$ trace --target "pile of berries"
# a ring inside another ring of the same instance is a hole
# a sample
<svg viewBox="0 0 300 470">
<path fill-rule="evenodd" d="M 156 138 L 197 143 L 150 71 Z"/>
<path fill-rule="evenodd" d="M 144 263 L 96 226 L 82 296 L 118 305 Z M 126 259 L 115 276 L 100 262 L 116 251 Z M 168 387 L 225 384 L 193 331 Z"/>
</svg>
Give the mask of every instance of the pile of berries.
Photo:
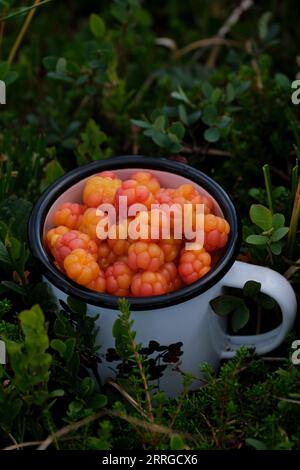
<svg viewBox="0 0 300 470">
<path fill-rule="evenodd" d="M 132 174 L 130 178 L 123 181 L 113 172 L 103 172 L 90 177 L 85 184 L 81 201 L 64 203 L 56 210 L 52 218 L 53 227 L 46 233 L 45 244 L 49 253 L 53 257 L 56 267 L 73 281 L 91 290 L 117 296 L 129 296 L 140 297 L 166 294 L 196 281 L 207 274 L 220 257 L 228 241 L 230 226 L 224 218 L 214 213 L 214 201 L 208 196 L 201 193 L 191 184 L 184 184 L 176 188 L 162 188 L 158 178 L 149 171 L 139 171 Z M 187 250 L 183 231 L 179 240 L 175 232 L 177 212 L 171 213 L 170 226 L 168 236 L 163 229 L 166 212 L 160 206 L 156 213 L 151 208 L 152 204 L 168 206 L 174 205 L 181 209 L 187 203 L 192 205 L 191 217 L 193 222 L 197 204 L 204 204 L 204 246 Z M 107 222 L 107 213 L 97 210 L 100 204 L 110 204 L 115 207 L 117 215 L 120 210 L 121 196 L 126 196 L 128 211 L 126 218 L 110 226 L 106 240 L 99 238 L 99 223 L 104 226 Z M 129 211 L 134 203 L 143 204 L 144 208 L 133 217 Z M 129 230 L 133 223 L 135 235 Z"/>
</svg>

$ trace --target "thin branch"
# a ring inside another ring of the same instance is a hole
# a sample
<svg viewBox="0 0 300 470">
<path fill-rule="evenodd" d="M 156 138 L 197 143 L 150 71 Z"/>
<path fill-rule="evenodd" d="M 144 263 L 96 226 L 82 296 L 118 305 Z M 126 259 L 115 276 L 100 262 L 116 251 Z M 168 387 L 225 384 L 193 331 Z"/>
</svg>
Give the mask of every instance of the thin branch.
<svg viewBox="0 0 300 470">
<path fill-rule="evenodd" d="M 209 155 L 214 155 L 224 157 L 228 157 L 232 158 L 234 156 L 230 152 L 218 149 L 210 148 L 206 146 L 201 147 L 195 146 L 185 146 L 181 149 L 183 153 L 194 154 L 194 153 L 198 154 Z"/>
<path fill-rule="evenodd" d="M 8 15 L 4 16 L 0 18 L 0 23 L 6 21 L 6 20 L 21 16 L 28 12 L 29 11 L 38 7 L 42 6 L 47 3 L 51 2 L 53 0 L 43 0 L 37 5 L 32 5 L 28 7 L 22 8 L 19 10 Z"/>
<path fill-rule="evenodd" d="M 8 61 L 7 59 L 8 65 L 12 63 L 17 53 L 21 43 L 28 29 L 34 15 L 37 7 L 41 4 L 41 0 L 35 0 L 35 2 L 32 8 L 29 12 L 14 43 L 9 54 Z"/>
<path fill-rule="evenodd" d="M 283 401 L 294 404 L 300 405 L 300 401 L 299 400 L 291 399 L 286 398 L 282 397 L 275 396 L 274 398 L 279 399 L 277 400 Z"/>
<path fill-rule="evenodd" d="M 151 432 L 164 434 L 170 436 L 179 435 L 188 439 L 195 441 L 195 437 L 188 433 L 182 433 L 174 431 L 165 426 L 147 422 L 134 417 L 127 416 L 126 414 L 111 410 L 104 409 L 100 412 L 92 416 L 87 417 L 75 423 L 66 426 L 61 429 L 53 434 L 48 436 L 39 446 L 37 450 L 45 450 L 52 444 L 55 439 L 58 439 L 74 431 L 95 421 L 104 416 L 109 416 L 119 418 L 133 425 L 138 426 L 146 430 Z"/>
<path fill-rule="evenodd" d="M 255 4 L 252 0 L 243 0 L 233 11 L 219 30 L 216 37 L 224 38 L 229 33 L 232 28 L 239 20 L 243 14 L 250 8 Z M 212 49 L 207 61 L 206 65 L 211 68 L 215 65 L 220 50 L 220 46 L 217 46 Z"/>
<path fill-rule="evenodd" d="M 232 40 L 229 40 L 215 36 L 215 37 L 208 38 L 195 41 L 195 42 L 191 43 L 184 47 L 178 50 L 174 53 L 174 57 L 177 59 L 190 52 L 197 49 L 206 47 L 219 46 L 229 46 L 241 48 L 243 49 L 244 45 L 240 42 Z"/>
<path fill-rule="evenodd" d="M 120 385 L 115 382 L 111 380 L 109 380 L 108 383 L 117 390 L 144 418 L 148 419 L 148 415 L 146 413 L 142 408 L 130 394 L 123 389 Z"/>
</svg>

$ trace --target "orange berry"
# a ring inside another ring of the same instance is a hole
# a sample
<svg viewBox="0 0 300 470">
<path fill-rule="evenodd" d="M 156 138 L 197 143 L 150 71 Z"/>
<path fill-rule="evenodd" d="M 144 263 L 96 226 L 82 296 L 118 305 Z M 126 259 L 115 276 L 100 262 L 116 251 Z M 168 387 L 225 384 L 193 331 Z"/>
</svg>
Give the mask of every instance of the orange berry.
<svg viewBox="0 0 300 470">
<path fill-rule="evenodd" d="M 83 200 L 85 204 L 89 207 L 95 208 L 104 203 L 108 203 L 113 204 L 115 201 L 115 196 L 118 189 L 121 186 L 122 182 L 117 178 L 109 176 L 101 176 L 97 175 L 90 178 L 85 185 L 83 192 Z"/>
<path fill-rule="evenodd" d="M 145 272 L 134 274 L 131 285 L 131 291 L 134 297 L 140 297 L 158 295 L 162 295 L 167 293 L 168 289 L 167 282 L 164 276 L 158 272 L 146 271 Z"/>
<path fill-rule="evenodd" d="M 79 229 L 80 231 L 87 234 L 88 235 L 94 240 L 98 242 L 100 242 L 100 240 L 97 235 L 97 226 L 99 222 L 105 219 L 107 219 L 107 215 L 105 214 L 101 215 L 97 215 L 97 209 L 93 208 L 90 208 L 86 209 L 82 217 L 81 224 L 80 222 Z"/>
<path fill-rule="evenodd" d="M 230 227 L 227 221 L 223 218 L 212 214 L 209 214 L 204 216 L 204 229 L 205 233 L 204 246 L 207 251 L 212 251 L 217 250 L 224 247 L 227 243 L 228 239 L 228 235 L 230 231 Z"/>
<path fill-rule="evenodd" d="M 53 224 L 57 226 L 63 225 L 71 229 L 77 229 L 80 223 L 82 218 L 82 214 L 83 214 L 86 208 L 82 205 L 75 203 L 68 202 L 61 205 L 56 211 L 53 216 Z"/>
<path fill-rule="evenodd" d="M 182 246 L 182 240 L 176 239 L 175 239 L 171 235 L 170 239 L 164 239 L 159 241 L 158 244 L 164 253 L 166 263 L 167 262 L 171 262 L 175 260 L 178 256 L 180 252 L 180 250 Z"/>
<path fill-rule="evenodd" d="M 126 263 L 121 261 L 117 261 L 112 265 L 108 267 L 105 273 L 106 281 L 107 292 L 113 295 L 120 296 L 125 296 L 129 295 L 130 291 L 130 287 L 133 275 L 133 273 Z"/>
<path fill-rule="evenodd" d="M 47 243 L 49 248 L 52 253 L 53 249 L 53 248 L 57 240 L 62 236 L 70 231 L 70 229 L 64 226 L 60 226 L 53 228 L 47 232 L 46 237 Z"/>
<path fill-rule="evenodd" d="M 67 276 L 74 281 L 82 285 L 87 286 L 93 281 L 97 278 L 100 272 L 100 268 L 92 255 L 88 252 L 80 248 L 74 250 L 65 258 L 64 262 L 64 266 Z"/>
<path fill-rule="evenodd" d="M 66 257 L 75 249 L 80 248 L 85 250 L 92 254 L 94 259 L 96 260 L 98 255 L 97 250 L 97 244 L 87 235 L 76 230 L 71 230 L 60 237 L 56 242 L 53 248 L 53 254 L 56 260 L 60 266 L 63 266 L 63 262 Z"/>
<path fill-rule="evenodd" d="M 100 267 L 104 270 L 106 270 L 108 266 L 112 264 L 117 260 L 117 256 L 109 246 L 107 242 L 108 241 L 104 241 L 100 243 L 98 250 L 98 263 Z"/>
<path fill-rule="evenodd" d="M 139 171 L 132 175 L 131 178 L 132 179 L 136 181 L 141 185 L 146 186 L 152 194 L 156 194 L 160 189 L 160 183 L 158 179 L 150 172 L 146 171 Z"/>
<path fill-rule="evenodd" d="M 161 248 L 157 244 L 153 243 L 148 243 L 139 241 L 131 244 L 128 251 L 128 264 L 130 268 L 134 271 L 140 270 L 151 271 L 157 271 L 161 267 L 164 262 L 164 254 Z"/>
<path fill-rule="evenodd" d="M 168 263 L 163 264 L 159 271 L 165 278 L 167 282 L 168 288 L 168 292 L 172 292 L 172 291 L 176 290 L 182 286 L 182 281 L 178 273 L 175 263 L 171 262 L 166 262 Z"/>
<path fill-rule="evenodd" d="M 100 271 L 97 277 L 90 282 L 90 283 L 86 285 L 87 288 L 97 292 L 105 292 L 106 290 L 106 281 L 104 273 L 100 268 Z"/>
<path fill-rule="evenodd" d="M 119 206 L 120 197 L 122 196 L 127 198 L 127 206 L 128 208 L 132 205 L 136 203 L 144 204 L 148 209 L 154 201 L 153 195 L 150 191 L 147 186 L 139 184 L 136 180 L 130 179 L 123 182 L 121 187 L 118 190 L 116 196 L 116 206 L 118 210 Z"/>
<path fill-rule="evenodd" d="M 199 250 L 182 250 L 179 261 L 178 271 L 182 279 L 185 284 L 190 284 L 194 282 L 208 273 L 211 268 L 211 258 L 209 254 L 203 248 Z"/>
</svg>

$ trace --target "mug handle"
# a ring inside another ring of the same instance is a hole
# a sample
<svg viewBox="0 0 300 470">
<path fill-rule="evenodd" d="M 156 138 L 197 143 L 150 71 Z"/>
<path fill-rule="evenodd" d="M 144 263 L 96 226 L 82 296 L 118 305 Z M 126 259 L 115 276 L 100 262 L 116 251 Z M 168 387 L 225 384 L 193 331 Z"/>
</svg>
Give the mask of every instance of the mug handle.
<svg viewBox="0 0 300 470">
<path fill-rule="evenodd" d="M 264 354 L 271 351 L 281 344 L 292 327 L 296 316 L 297 304 L 295 293 L 287 280 L 281 275 L 272 269 L 237 261 L 233 265 L 231 269 L 223 279 L 222 284 L 227 287 L 242 288 L 247 281 L 254 280 L 261 283 L 261 291 L 270 296 L 277 302 L 281 309 L 282 313 L 282 324 L 265 334 L 238 336 L 227 335 L 227 339 L 229 350 L 222 351 L 221 356 L 222 359 L 228 359 L 234 357 L 238 349 L 243 345 L 249 347 L 255 348 L 257 354 Z"/>
</svg>

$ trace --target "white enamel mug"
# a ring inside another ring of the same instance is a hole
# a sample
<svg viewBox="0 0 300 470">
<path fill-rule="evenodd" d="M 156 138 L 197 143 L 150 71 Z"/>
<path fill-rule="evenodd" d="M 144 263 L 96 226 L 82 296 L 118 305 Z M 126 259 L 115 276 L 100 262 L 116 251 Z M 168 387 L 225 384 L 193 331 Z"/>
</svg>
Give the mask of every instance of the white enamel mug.
<svg viewBox="0 0 300 470">
<path fill-rule="evenodd" d="M 182 372 L 191 372 L 194 378 L 192 388 L 198 388 L 202 383 L 200 369 L 201 364 L 208 363 L 217 369 L 222 358 L 232 358 L 241 345 L 255 348 L 258 354 L 266 354 L 281 344 L 294 323 L 297 307 L 295 294 L 288 281 L 282 276 L 271 269 L 235 261 L 240 242 L 240 230 L 238 217 L 234 205 L 225 191 L 213 180 L 201 172 L 185 164 L 163 159 L 137 156 L 123 156 L 89 164 L 72 171 L 58 180 L 45 191 L 33 209 L 29 223 L 29 240 L 32 253 L 41 267 L 45 280 L 50 286 L 57 300 L 66 301 L 68 294 L 87 303 L 88 315 L 100 314 L 97 324 L 99 331 L 97 341 L 101 362 L 99 368 L 100 377 L 103 382 L 121 372 L 126 373 L 126 368 L 114 351 L 113 324 L 118 316 L 117 297 L 90 291 L 74 283 L 56 268 L 43 246 L 44 233 L 52 227 L 51 220 L 53 212 L 64 202 L 81 202 L 82 189 L 87 178 L 96 173 L 109 170 L 116 172 L 121 179 L 125 179 L 138 170 L 149 170 L 158 177 L 163 187 L 175 187 L 188 182 L 201 192 L 210 195 L 214 201 L 214 212 L 225 216 L 231 226 L 231 234 L 223 256 L 208 274 L 194 283 L 178 290 L 161 296 L 138 298 L 128 298 L 131 308 L 131 316 L 134 321 L 134 329 L 137 333 L 136 341 L 142 344 L 143 349 L 154 385 L 171 397 L 176 396 L 182 389 Z M 209 301 L 221 294 L 224 287 L 242 288 L 247 280 L 254 280 L 261 283 L 261 290 L 276 300 L 282 311 L 282 323 L 276 328 L 267 333 L 249 336 L 228 336 L 226 319 L 217 316 L 212 310 Z"/>
</svg>

